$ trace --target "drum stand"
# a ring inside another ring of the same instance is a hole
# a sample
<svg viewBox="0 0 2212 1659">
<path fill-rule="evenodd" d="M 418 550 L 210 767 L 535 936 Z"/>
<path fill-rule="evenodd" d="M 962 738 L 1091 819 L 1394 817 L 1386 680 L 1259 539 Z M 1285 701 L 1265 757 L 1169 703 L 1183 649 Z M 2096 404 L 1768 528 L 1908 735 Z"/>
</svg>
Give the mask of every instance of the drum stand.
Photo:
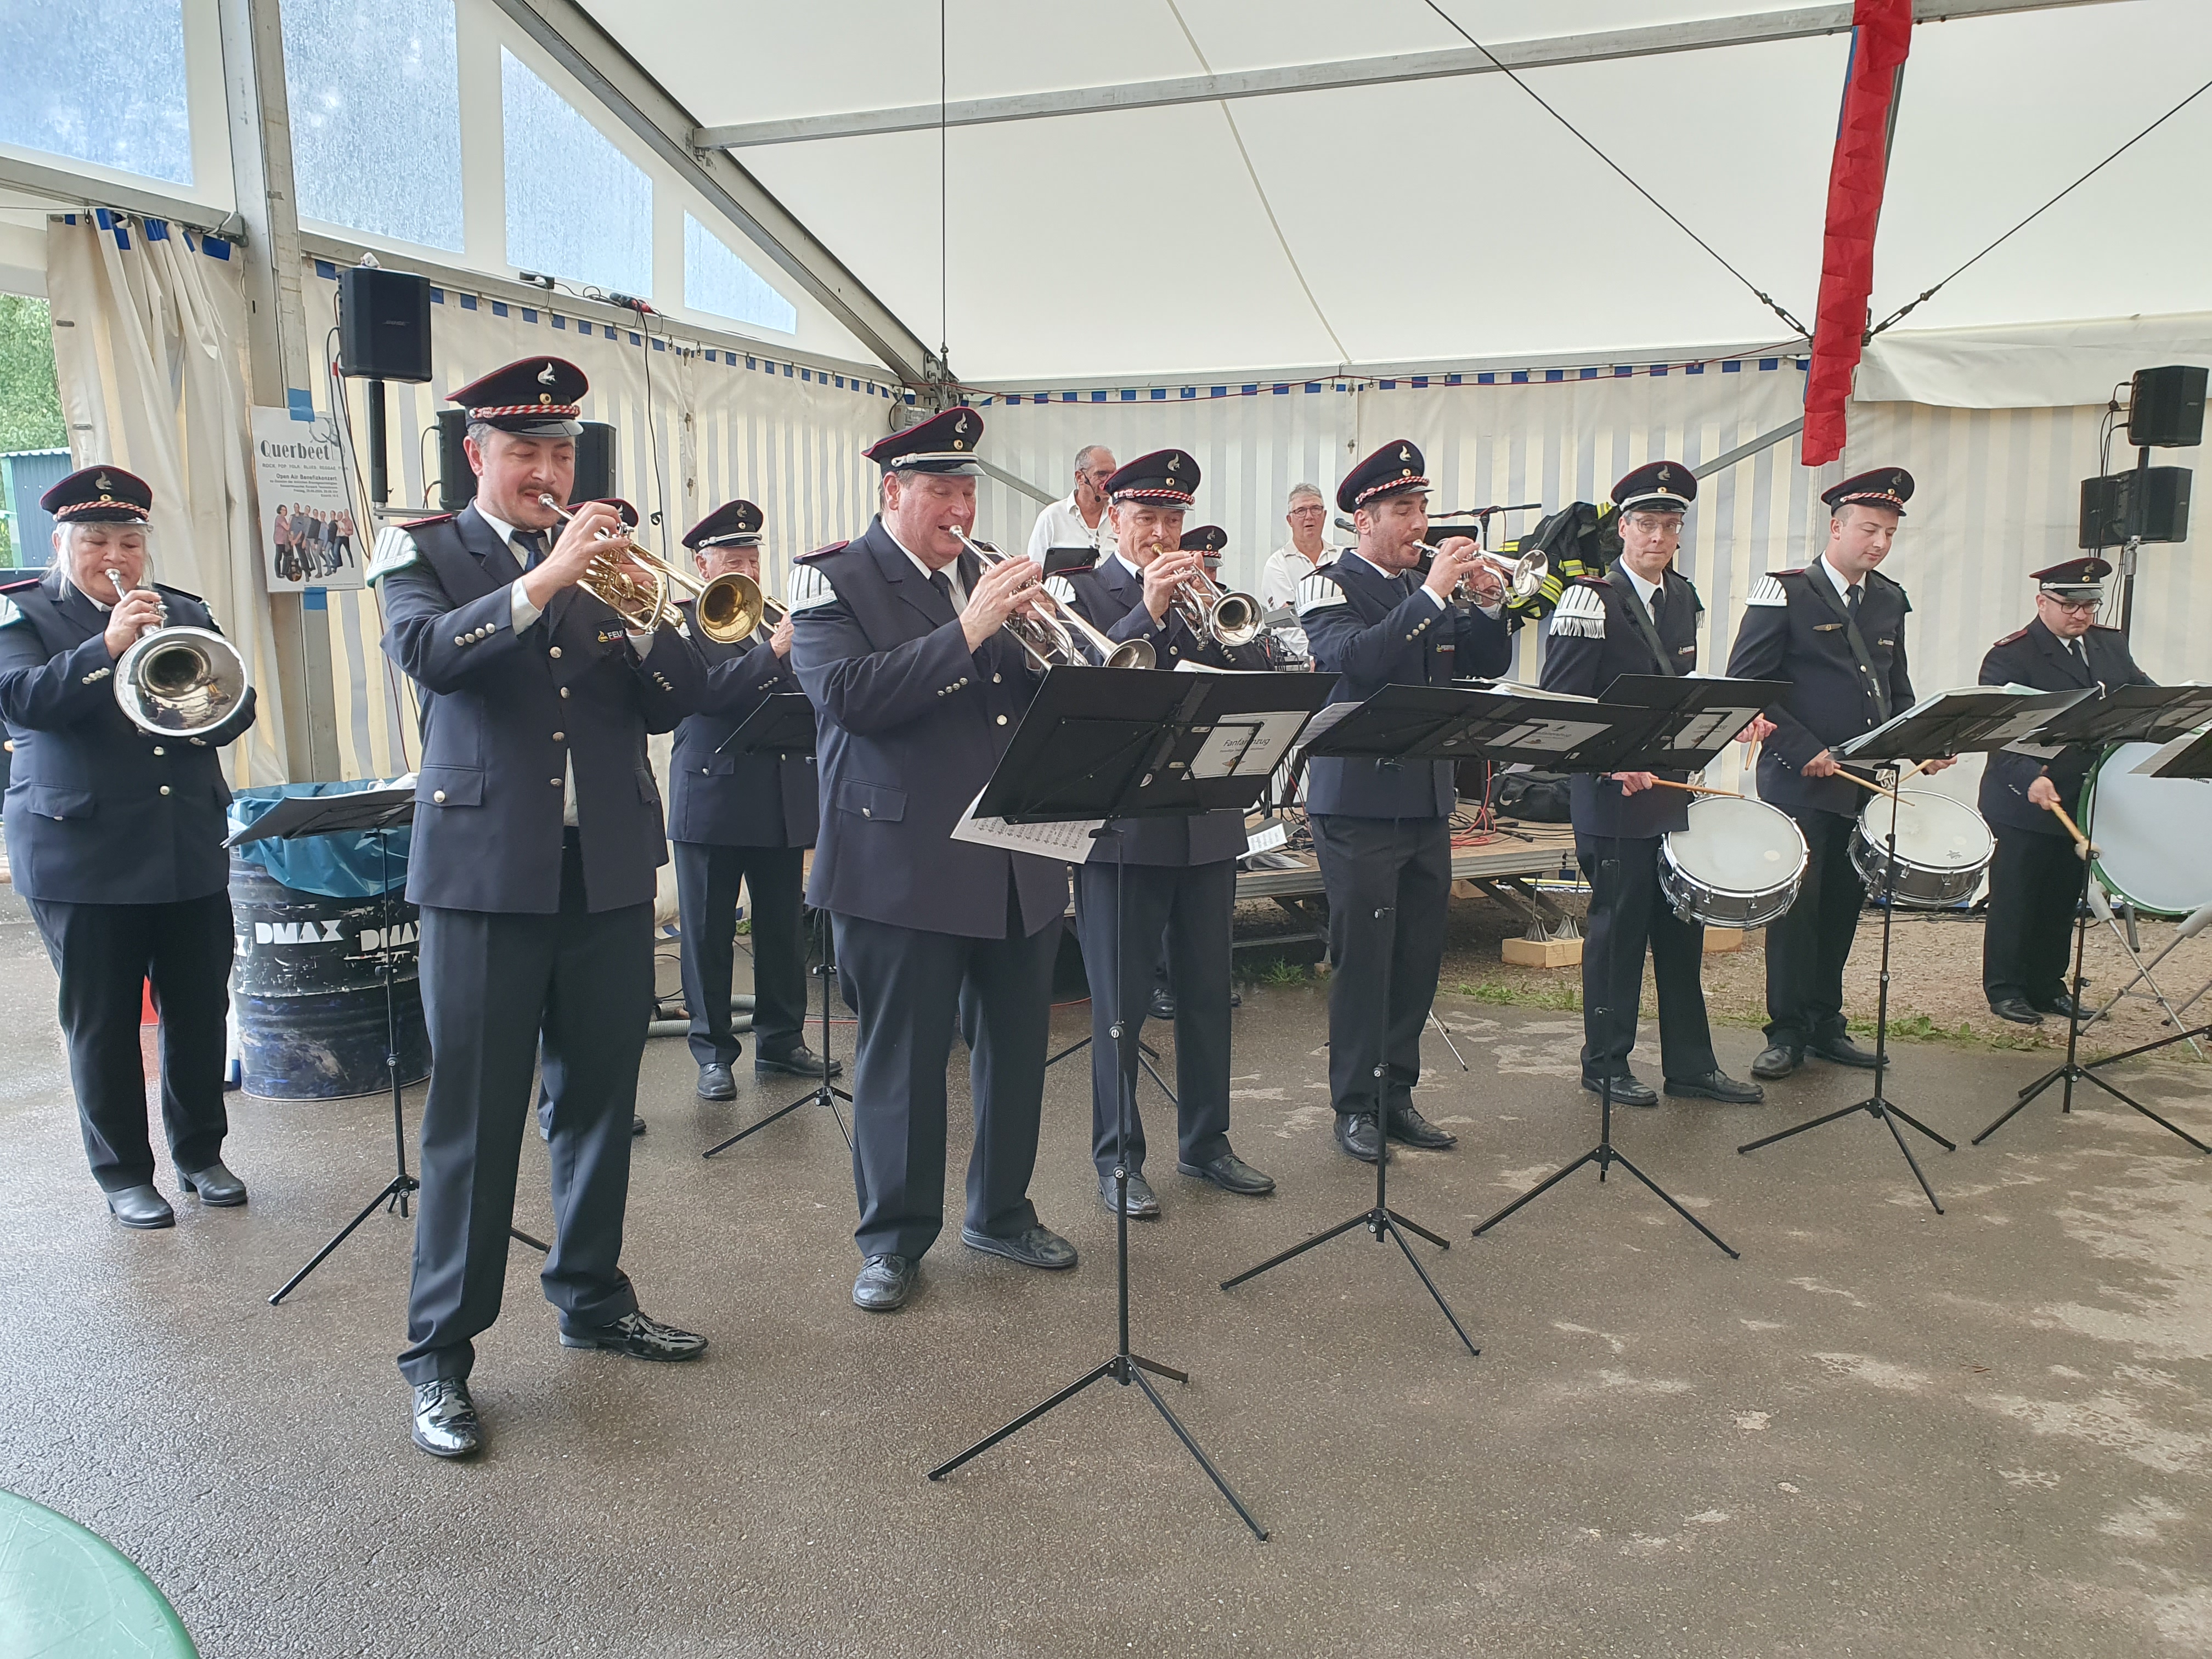
<svg viewBox="0 0 2212 1659">
<path fill-rule="evenodd" d="M 1864 1110 L 1887 1127 L 1931 1206 L 1939 1215 L 1945 1212 L 1899 1126 L 1900 1121 L 1951 1152 L 1956 1145 L 1917 1120 L 1884 1097 L 1884 1079 L 1887 1065 L 1887 1021 L 1891 981 L 1891 958 L 1897 875 L 1897 818 L 1899 802 L 1893 791 L 1889 827 L 1886 836 L 1881 951 L 1875 1052 L 1871 1096 L 1866 1099 L 1739 1146 L 1741 1155 Z"/>
<path fill-rule="evenodd" d="M 2074 967 L 2070 994 L 2076 1012 L 2069 1021 L 2068 1042 L 2063 1063 L 2019 1091 L 2015 1102 L 1972 1140 L 1976 1146 L 1990 1138 L 2040 1094 L 2055 1085 L 2063 1085 L 2062 1114 L 2070 1115 L 2076 1082 L 2092 1084 L 2202 1152 L 2212 1153 L 2212 1147 L 2096 1074 L 2094 1068 L 2131 1058 L 2212 1031 L 2212 1026 L 2199 1026 L 2106 1057 L 2087 1066 L 2078 1062 L 2078 1041 L 2085 1020 L 2079 1013 L 2083 987 L 2083 961 L 2090 906 L 2087 898 L 2088 873 L 2085 864 L 2083 895 L 2077 899 Z M 2083 830 L 2084 839 L 2092 838 L 2094 801 L 2093 797 Z"/>
</svg>

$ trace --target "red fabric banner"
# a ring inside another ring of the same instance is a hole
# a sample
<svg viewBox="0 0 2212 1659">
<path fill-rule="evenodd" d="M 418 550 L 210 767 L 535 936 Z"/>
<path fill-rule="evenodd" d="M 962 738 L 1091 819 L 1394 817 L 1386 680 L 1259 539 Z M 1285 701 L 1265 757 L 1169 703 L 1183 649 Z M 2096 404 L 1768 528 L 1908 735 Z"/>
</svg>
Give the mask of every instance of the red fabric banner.
<svg viewBox="0 0 2212 1659">
<path fill-rule="evenodd" d="M 1806 419 L 1800 446 L 1803 464 L 1814 467 L 1835 459 L 1842 453 L 1845 434 L 1845 405 L 1862 353 L 1873 276 L 1874 248 L 1886 179 L 1888 120 L 1899 70 L 1908 56 L 1912 24 L 1913 0 L 1855 0 L 1853 43 L 1833 155 L 1827 202 L 1822 273 L 1805 399 Z"/>
</svg>

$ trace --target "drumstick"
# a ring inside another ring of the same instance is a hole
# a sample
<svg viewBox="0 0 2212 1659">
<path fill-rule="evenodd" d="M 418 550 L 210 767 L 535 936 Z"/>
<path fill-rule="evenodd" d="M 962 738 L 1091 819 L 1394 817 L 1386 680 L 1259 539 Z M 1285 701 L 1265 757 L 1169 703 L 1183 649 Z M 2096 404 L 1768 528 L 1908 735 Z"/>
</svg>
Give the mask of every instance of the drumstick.
<svg viewBox="0 0 2212 1659">
<path fill-rule="evenodd" d="M 2078 854 L 2086 858 L 2096 852 L 2082 831 L 2061 805 L 2054 802 L 2048 805 L 2046 809 L 2055 814 L 2072 837 Z"/>
<path fill-rule="evenodd" d="M 1651 787 L 1668 787 L 1702 795 L 1717 795 L 1741 798 L 1740 792 L 1670 781 L 1654 777 L 1651 781 Z"/>
<path fill-rule="evenodd" d="M 1901 797 L 1894 792 L 1851 773 L 1839 766 L 1838 770 L 1832 775 L 1843 779 L 1872 793 L 1901 802 Z"/>
</svg>

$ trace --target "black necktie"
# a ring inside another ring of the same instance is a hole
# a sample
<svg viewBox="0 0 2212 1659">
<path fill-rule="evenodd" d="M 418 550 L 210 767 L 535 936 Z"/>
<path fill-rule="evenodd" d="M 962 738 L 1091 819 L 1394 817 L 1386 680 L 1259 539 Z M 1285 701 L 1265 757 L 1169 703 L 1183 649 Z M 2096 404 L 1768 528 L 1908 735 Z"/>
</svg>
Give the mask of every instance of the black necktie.
<svg viewBox="0 0 2212 1659">
<path fill-rule="evenodd" d="M 1408 571 L 1399 574 L 1397 580 L 1402 595 L 1409 597 L 1416 591 L 1416 580 L 1413 572 Z"/>
<path fill-rule="evenodd" d="M 2088 668 L 2084 641 L 2077 636 L 2068 641 L 2069 650 L 2086 672 Z"/>
<path fill-rule="evenodd" d="M 949 606 L 952 602 L 952 595 L 950 580 L 945 571 L 940 569 L 930 573 L 928 582 Z"/>
<path fill-rule="evenodd" d="M 1854 584 L 1847 591 L 1847 611 L 1851 620 L 1855 625 L 1859 615 L 1862 593 L 1861 585 Z"/>
<path fill-rule="evenodd" d="M 518 532 L 514 538 L 514 544 L 521 557 L 522 568 L 526 574 L 536 568 L 545 556 L 543 532 Z"/>
<path fill-rule="evenodd" d="M 1663 587 L 1655 586 L 1650 597 L 1648 607 L 1655 627 L 1659 623 L 1662 612 L 1662 602 L 1663 599 Z"/>
</svg>

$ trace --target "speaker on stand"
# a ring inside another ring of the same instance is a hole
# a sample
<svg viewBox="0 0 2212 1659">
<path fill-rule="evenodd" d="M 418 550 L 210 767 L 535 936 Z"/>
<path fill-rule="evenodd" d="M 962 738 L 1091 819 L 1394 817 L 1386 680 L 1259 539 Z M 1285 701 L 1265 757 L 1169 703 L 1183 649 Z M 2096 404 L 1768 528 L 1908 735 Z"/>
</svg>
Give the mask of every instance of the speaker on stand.
<svg viewBox="0 0 2212 1659">
<path fill-rule="evenodd" d="M 430 283 L 419 275 L 363 264 L 340 271 L 338 300 L 339 368 L 344 377 L 368 380 L 368 420 L 370 439 L 369 480 L 373 507 L 384 507 L 389 498 L 385 390 L 386 380 L 420 384 L 431 380 Z"/>
<path fill-rule="evenodd" d="M 2200 366 L 2174 365 L 2137 371 L 2131 379 L 2125 422 L 2129 442 L 2138 448 L 2137 465 L 2131 471 L 2082 481 L 2078 546 L 2098 553 L 2115 545 L 2121 550 L 2118 628 L 2124 637 L 2130 634 L 2134 612 L 2133 589 L 2141 545 L 2186 541 L 2192 470 L 2149 465 L 2152 448 L 2192 447 L 2202 444 L 2209 370 Z"/>
</svg>

